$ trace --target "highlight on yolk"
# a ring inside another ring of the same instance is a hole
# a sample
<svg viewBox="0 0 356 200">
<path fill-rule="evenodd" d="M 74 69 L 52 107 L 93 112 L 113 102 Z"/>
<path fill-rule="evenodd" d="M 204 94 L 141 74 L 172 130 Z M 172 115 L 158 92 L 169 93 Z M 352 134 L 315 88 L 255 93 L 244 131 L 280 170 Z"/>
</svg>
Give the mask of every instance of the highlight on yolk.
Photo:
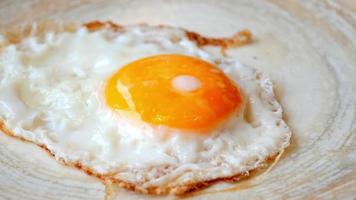
<svg viewBox="0 0 356 200">
<path fill-rule="evenodd" d="M 134 61 L 124 66 L 115 73 L 108 82 L 105 89 L 105 95 L 107 103 L 112 109 L 117 110 L 131 111 L 137 113 L 143 121 L 156 125 L 163 125 L 184 130 L 210 130 L 226 119 L 238 109 L 242 104 L 242 96 L 237 86 L 220 70 L 213 65 L 200 59 L 176 54 L 163 54 L 149 57 Z"/>
</svg>

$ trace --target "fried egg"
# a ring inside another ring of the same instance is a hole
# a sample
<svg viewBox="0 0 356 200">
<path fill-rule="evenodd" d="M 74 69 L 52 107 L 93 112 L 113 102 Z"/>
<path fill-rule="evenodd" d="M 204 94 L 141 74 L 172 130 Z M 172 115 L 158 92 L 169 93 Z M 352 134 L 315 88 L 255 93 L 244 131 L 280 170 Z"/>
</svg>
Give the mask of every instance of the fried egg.
<svg viewBox="0 0 356 200">
<path fill-rule="evenodd" d="M 274 156 L 288 146 L 291 134 L 290 130 L 282 118 L 282 108 L 274 97 L 272 83 L 266 75 L 219 53 L 210 53 L 194 40 L 182 29 L 165 26 L 134 25 L 122 27 L 112 25 L 94 29 L 89 26 L 84 26 L 72 31 L 53 32 L 48 31 L 41 37 L 33 34 L 3 48 L 0 54 L 0 113 L 1 129 L 7 133 L 34 143 L 46 149 L 58 160 L 65 164 L 78 167 L 104 180 L 109 180 L 123 187 L 146 193 L 157 194 L 179 194 L 187 192 L 202 183 L 218 179 L 230 178 L 240 174 L 244 174 L 259 167 L 269 158 Z"/>
</svg>

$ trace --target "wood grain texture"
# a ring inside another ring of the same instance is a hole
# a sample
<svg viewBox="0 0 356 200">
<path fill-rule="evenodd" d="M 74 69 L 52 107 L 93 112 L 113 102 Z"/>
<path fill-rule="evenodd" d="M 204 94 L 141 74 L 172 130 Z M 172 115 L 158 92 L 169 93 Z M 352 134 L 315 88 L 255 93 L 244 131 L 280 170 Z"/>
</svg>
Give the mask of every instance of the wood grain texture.
<svg viewBox="0 0 356 200">
<path fill-rule="evenodd" d="M 167 1 L 160 0 L 148 1 L 111 0 L 107 1 L 81 0 L 70 1 L 32 0 L 25 1 L 17 0 L 0 0 L 0 30 L 6 30 L 18 25 L 41 21 L 53 20 L 86 22 L 92 20 L 112 20 L 121 24 L 145 22 L 152 24 L 166 24 L 183 27 L 210 36 L 227 36 L 238 30 L 248 28 L 255 34 L 255 43 L 247 47 L 229 51 L 228 54 L 244 63 L 255 67 L 269 74 L 274 82 L 277 95 L 285 111 L 285 117 L 293 131 L 292 143 L 275 167 L 267 174 L 255 177 L 245 182 L 235 185 L 239 190 L 221 193 L 205 193 L 184 198 L 189 199 L 355 199 L 356 195 L 356 69 L 356 3 L 352 0 L 298 0 L 269 0 L 263 1 L 235 0 L 219 1 L 215 0 Z M 74 169 L 62 166 L 36 146 L 0 134 L 0 199 L 103 199 L 105 195 L 105 188 L 100 182 Z M 111 191 L 107 199 L 143 199 L 156 197 L 138 195 L 115 188 L 107 188 Z"/>
</svg>

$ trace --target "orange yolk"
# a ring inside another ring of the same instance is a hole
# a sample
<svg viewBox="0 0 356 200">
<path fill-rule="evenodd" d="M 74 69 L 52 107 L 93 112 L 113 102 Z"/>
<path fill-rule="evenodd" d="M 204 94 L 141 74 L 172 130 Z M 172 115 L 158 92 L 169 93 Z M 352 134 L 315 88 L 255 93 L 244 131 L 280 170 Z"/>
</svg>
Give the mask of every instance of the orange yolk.
<svg viewBox="0 0 356 200">
<path fill-rule="evenodd" d="M 172 54 L 166 55 L 158 55 L 145 58 L 132 62 L 124 66 L 111 77 L 108 82 L 105 89 L 105 95 L 107 103 L 112 109 L 130 111 L 137 113 L 143 121 L 156 125 L 163 125 L 184 130 L 209 130 L 215 127 L 226 119 L 242 106 L 242 96 L 237 86 L 220 70 L 213 65 L 200 59 L 187 56 Z"/>
</svg>

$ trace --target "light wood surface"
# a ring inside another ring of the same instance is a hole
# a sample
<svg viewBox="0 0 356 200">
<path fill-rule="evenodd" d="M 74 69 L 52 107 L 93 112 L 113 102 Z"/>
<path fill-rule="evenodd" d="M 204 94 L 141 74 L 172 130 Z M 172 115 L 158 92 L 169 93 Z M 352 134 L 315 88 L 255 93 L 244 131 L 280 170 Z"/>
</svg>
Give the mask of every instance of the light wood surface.
<svg viewBox="0 0 356 200">
<path fill-rule="evenodd" d="M 229 51 L 228 54 L 244 63 L 258 68 L 271 75 L 279 99 L 285 110 L 285 117 L 293 132 L 292 143 L 275 167 L 268 173 L 236 185 L 239 189 L 229 192 L 194 195 L 186 198 L 201 199 L 356 199 L 356 115 L 356 4 L 355 0 L 325 0 L 291 1 L 273 0 L 263 1 L 235 0 L 219 1 L 215 0 L 159 1 L 145 1 L 113 0 L 105 1 L 83 0 L 62 1 L 42 0 L 0 0 L 0 30 L 6 30 L 12 27 L 37 21 L 55 20 L 69 22 L 75 21 L 82 22 L 93 20 L 112 20 L 121 24 L 129 24 L 143 22 L 151 24 L 168 24 L 182 27 L 210 36 L 225 36 L 244 28 L 250 29 L 255 34 L 255 42 L 249 46 Z M 37 147 L 0 134 L 0 199 L 104 199 L 105 189 L 101 183 L 79 171 L 62 166 Z M 153 197 L 134 194 L 123 190 L 116 190 L 106 197 L 110 199 L 144 199 Z"/>
</svg>

